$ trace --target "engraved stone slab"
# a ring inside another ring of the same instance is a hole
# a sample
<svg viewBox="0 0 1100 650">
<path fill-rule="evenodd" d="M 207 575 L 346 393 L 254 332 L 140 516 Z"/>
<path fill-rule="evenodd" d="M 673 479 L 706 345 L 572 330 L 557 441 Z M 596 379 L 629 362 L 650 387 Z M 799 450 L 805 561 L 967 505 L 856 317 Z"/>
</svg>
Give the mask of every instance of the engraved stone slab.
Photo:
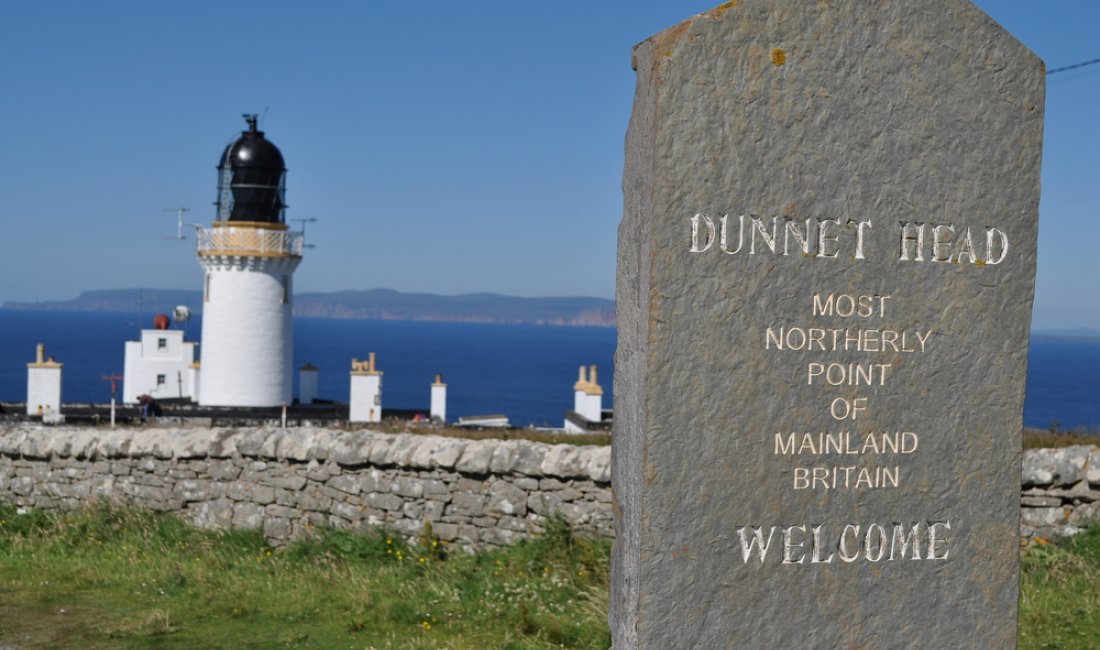
<svg viewBox="0 0 1100 650">
<path fill-rule="evenodd" d="M 637 91 L 627 141 L 624 214 L 619 233 L 615 428 L 612 464 L 617 533 L 610 619 L 616 648 L 1011 648 L 1016 642 L 1021 415 L 1034 277 L 1044 83 L 1044 64 L 966 0 L 748 0 L 723 4 L 636 46 Z"/>
</svg>

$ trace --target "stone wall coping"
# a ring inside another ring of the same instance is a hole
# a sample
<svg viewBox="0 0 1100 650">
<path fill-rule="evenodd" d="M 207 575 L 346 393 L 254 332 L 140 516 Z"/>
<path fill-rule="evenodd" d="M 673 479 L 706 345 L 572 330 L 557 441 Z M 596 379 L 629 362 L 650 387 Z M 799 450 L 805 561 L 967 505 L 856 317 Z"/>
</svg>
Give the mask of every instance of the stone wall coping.
<svg viewBox="0 0 1100 650">
<path fill-rule="evenodd" d="M 1100 486 L 1100 446 L 1078 445 L 1060 448 L 1025 450 L 1022 462 L 1022 484 L 1023 488 L 1052 486 L 1057 487 L 1077 485 L 1083 481 Z"/>
<path fill-rule="evenodd" d="M 302 462 L 331 460 L 342 466 L 353 467 L 370 465 L 418 470 L 451 470 L 471 475 L 512 474 L 546 478 L 585 479 L 610 484 L 610 446 L 553 445 L 523 440 L 473 440 L 407 433 L 391 434 L 367 430 L 347 431 L 315 427 L 285 429 L 274 427 L 224 428 L 120 428 L 60 427 L 23 423 L 0 428 L 0 455 L 33 459 L 68 458 L 89 460 L 150 457 L 167 460 L 246 458 L 279 461 Z M 1084 482 L 1100 486 L 1100 446 L 1080 445 L 1060 448 L 1027 450 L 1022 454 L 1022 488 L 1071 487 Z"/>
<path fill-rule="evenodd" d="M 395 467 L 414 470 L 451 470 L 472 475 L 515 474 L 537 477 L 591 480 L 600 483 L 610 483 L 610 446 L 553 445 L 523 440 L 473 440 L 407 433 L 391 434 L 365 430 L 345 431 L 317 427 L 283 428 L 271 427 L 227 428 L 126 428 L 50 427 L 23 423 L 0 428 L 0 455 L 33 459 L 68 458 L 89 460 L 150 457 L 166 460 L 245 458 L 289 462 L 332 461 L 344 467 L 366 466 Z"/>
</svg>

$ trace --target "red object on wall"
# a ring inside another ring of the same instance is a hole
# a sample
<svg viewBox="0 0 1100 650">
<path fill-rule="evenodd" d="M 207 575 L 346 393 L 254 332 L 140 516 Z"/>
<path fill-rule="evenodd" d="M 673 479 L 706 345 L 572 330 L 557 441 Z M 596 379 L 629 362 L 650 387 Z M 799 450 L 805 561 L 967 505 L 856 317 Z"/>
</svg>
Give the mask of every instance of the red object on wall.
<svg viewBox="0 0 1100 650">
<path fill-rule="evenodd" d="M 165 314 L 156 314 L 153 320 L 154 328 L 158 330 L 168 330 L 170 323 L 170 318 Z"/>
</svg>

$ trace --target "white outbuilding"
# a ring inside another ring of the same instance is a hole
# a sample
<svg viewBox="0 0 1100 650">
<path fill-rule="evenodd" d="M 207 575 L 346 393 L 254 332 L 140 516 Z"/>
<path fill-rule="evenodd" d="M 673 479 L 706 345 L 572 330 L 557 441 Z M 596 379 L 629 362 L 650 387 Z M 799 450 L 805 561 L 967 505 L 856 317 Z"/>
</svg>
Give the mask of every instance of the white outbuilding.
<svg viewBox="0 0 1100 650">
<path fill-rule="evenodd" d="M 39 343 L 36 349 L 36 361 L 27 364 L 28 371 L 26 411 L 28 415 L 40 415 L 47 419 L 60 415 L 62 401 L 62 376 L 63 364 L 59 363 L 52 357 L 45 357 L 45 344 Z"/>
<path fill-rule="evenodd" d="M 583 365 L 579 367 L 578 380 L 574 385 L 574 407 L 572 411 L 567 412 L 563 427 L 566 433 L 588 433 L 587 424 L 592 423 L 601 423 L 603 418 L 603 388 L 598 384 L 597 365 L 591 365 L 588 369 Z"/>
<path fill-rule="evenodd" d="M 125 348 L 122 402 L 132 404 L 137 402 L 140 395 L 147 394 L 157 399 L 174 398 L 194 398 L 195 371 L 192 367 L 195 362 L 195 343 L 186 341 L 184 330 L 169 328 L 169 317 L 159 313 L 154 319 L 154 328 L 141 330 L 140 340 L 126 342 Z"/>
<path fill-rule="evenodd" d="M 435 380 L 431 386 L 430 395 L 430 416 L 433 421 L 438 421 L 439 423 L 446 424 L 447 385 L 443 381 L 442 373 L 435 374 Z"/>
<path fill-rule="evenodd" d="M 352 359 L 352 369 L 350 375 L 349 422 L 357 423 L 376 423 L 381 422 L 382 405 L 382 372 L 376 369 L 375 352 L 370 352 L 367 360 L 363 361 Z"/>
</svg>

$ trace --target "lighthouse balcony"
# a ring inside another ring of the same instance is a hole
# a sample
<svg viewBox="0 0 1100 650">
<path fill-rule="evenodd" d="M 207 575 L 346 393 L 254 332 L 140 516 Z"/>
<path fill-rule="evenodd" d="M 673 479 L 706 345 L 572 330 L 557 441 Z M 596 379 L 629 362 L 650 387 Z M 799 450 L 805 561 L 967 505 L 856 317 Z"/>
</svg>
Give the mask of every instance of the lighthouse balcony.
<svg viewBox="0 0 1100 650">
<path fill-rule="evenodd" d="M 222 225 L 220 221 L 211 229 L 202 228 L 197 231 L 197 253 L 201 256 L 248 256 L 271 257 L 300 257 L 303 249 L 303 233 L 281 229 L 272 229 L 269 224 L 263 224 L 268 227 Z"/>
</svg>

